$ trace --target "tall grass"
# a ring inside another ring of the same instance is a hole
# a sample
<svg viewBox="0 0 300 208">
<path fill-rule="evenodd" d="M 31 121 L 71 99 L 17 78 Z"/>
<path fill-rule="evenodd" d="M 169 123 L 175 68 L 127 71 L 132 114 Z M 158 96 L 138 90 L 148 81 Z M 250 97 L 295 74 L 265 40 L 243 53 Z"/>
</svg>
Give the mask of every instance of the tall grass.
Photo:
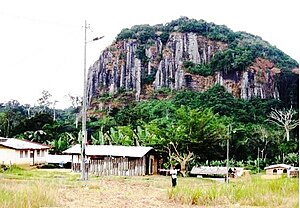
<svg viewBox="0 0 300 208">
<path fill-rule="evenodd" d="M 45 171 L 40 171 L 35 169 L 31 169 L 27 167 L 22 167 L 14 165 L 10 166 L 7 166 L 6 170 L 0 174 L 0 208 L 29 208 L 42 207 L 57 206 L 59 201 L 59 194 L 57 190 L 61 184 L 61 183 L 65 183 L 69 180 L 74 178 L 74 176 L 70 177 L 66 176 L 66 174 L 58 173 L 54 171 L 49 172 Z M 62 178 L 64 180 L 59 180 Z"/>
<path fill-rule="evenodd" d="M 14 181 L 10 180 L 8 181 L 1 181 L 0 190 L 0 202 L 1 208 L 34 208 L 57 205 L 56 203 L 58 196 L 55 189 L 55 185 L 53 184 L 46 183 L 42 181 Z"/>
<path fill-rule="evenodd" d="M 168 190 L 169 199 L 181 202 L 183 204 L 191 204 L 212 206 L 229 205 L 238 204 L 244 206 L 260 206 L 264 207 L 268 206 L 277 207 L 299 207 L 299 196 L 298 192 L 299 186 L 298 179 L 292 178 L 280 178 L 272 180 L 264 180 L 254 176 L 252 179 L 247 179 L 237 180 L 228 184 L 213 182 L 207 183 L 209 182 L 197 183 L 199 186 L 181 185 L 173 189 Z"/>
</svg>

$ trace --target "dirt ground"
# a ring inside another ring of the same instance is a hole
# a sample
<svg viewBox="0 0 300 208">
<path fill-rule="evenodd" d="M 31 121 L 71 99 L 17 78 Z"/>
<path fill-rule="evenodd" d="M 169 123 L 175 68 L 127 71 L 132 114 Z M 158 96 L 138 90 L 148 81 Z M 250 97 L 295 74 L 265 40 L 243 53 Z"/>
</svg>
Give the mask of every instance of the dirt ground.
<svg viewBox="0 0 300 208">
<path fill-rule="evenodd" d="M 154 181 L 152 177 L 139 177 L 112 179 L 108 177 L 104 177 L 100 179 L 92 180 L 86 182 L 82 182 L 82 184 L 74 186 L 73 184 L 69 185 L 66 185 L 59 190 L 60 200 L 60 207 L 70 207 L 91 208 L 95 207 L 104 208 L 133 208 L 159 207 L 163 208 L 176 207 L 180 208 L 189 207 L 198 207 L 200 206 L 185 205 L 179 204 L 168 199 L 168 191 L 171 187 L 171 180 L 167 177 L 161 176 L 160 180 L 157 180 L 157 175 Z"/>
</svg>

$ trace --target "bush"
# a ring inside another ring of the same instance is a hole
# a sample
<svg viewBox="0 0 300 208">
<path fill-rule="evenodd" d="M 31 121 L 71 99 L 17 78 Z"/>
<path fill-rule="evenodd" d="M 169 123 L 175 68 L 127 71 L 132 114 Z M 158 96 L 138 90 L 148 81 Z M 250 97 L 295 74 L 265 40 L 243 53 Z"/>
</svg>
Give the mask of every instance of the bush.
<svg viewBox="0 0 300 208">
<path fill-rule="evenodd" d="M 1 165 L 1 169 L 3 169 L 3 173 L 4 172 L 10 173 L 17 174 L 21 172 L 25 170 L 24 169 L 14 164 L 9 166 L 3 165 Z"/>
<path fill-rule="evenodd" d="M 2 173 L 8 169 L 9 168 L 5 165 L 3 163 L 0 167 L 0 173 Z"/>
<path fill-rule="evenodd" d="M 162 35 L 161 33 L 159 37 L 162 43 L 162 44 L 166 44 L 169 38 L 169 33 L 167 32 L 163 32 Z"/>
<path fill-rule="evenodd" d="M 203 76 L 212 76 L 214 74 L 212 69 L 209 65 L 203 64 L 200 64 L 196 65 L 197 66 L 187 68 L 187 71 L 192 74 L 195 74 Z"/>
<path fill-rule="evenodd" d="M 183 63 L 183 67 L 187 69 L 193 67 L 195 67 L 195 63 L 194 63 L 191 61 L 184 61 Z"/>
<path fill-rule="evenodd" d="M 117 36 L 116 40 L 121 40 L 130 39 L 136 37 L 133 35 L 135 35 L 133 31 L 127 28 L 123 29 L 121 31 Z"/>
<path fill-rule="evenodd" d="M 137 48 L 136 53 L 136 57 L 141 60 L 142 63 L 146 63 L 148 61 L 148 57 L 146 56 L 145 49 L 145 45 L 139 45 Z"/>
</svg>

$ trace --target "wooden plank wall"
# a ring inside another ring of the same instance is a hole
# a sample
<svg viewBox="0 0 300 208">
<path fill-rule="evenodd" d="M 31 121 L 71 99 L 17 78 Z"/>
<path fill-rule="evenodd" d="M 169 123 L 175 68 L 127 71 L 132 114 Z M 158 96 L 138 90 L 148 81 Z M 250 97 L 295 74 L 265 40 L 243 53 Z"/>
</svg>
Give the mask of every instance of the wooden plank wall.
<svg viewBox="0 0 300 208">
<path fill-rule="evenodd" d="M 88 172 L 94 174 L 98 176 L 107 176 L 111 175 L 120 176 L 138 176 L 145 175 L 146 173 L 146 161 L 145 157 L 133 159 L 132 157 L 131 159 L 124 157 L 120 157 L 116 158 L 110 157 L 106 157 L 103 159 L 91 159 L 89 162 L 88 168 Z M 80 172 L 81 170 L 80 165 L 82 164 L 78 163 L 73 163 L 72 166 L 72 170 L 76 172 Z"/>
</svg>

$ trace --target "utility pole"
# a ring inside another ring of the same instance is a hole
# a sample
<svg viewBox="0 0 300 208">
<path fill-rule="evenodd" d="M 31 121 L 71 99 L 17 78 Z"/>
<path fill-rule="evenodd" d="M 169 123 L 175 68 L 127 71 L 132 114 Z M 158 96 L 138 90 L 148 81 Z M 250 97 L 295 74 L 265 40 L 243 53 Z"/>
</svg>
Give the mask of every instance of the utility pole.
<svg viewBox="0 0 300 208">
<path fill-rule="evenodd" d="M 87 102 L 86 95 L 87 94 L 86 90 L 87 86 L 86 73 L 86 44 L 87 46 L 86 38 L 87 26 L 87 22 L 85 19 L 84 32 L 84 73 L 83 77 L 84 81 L 83 91 L 83 95 L 82 114 L 82 137 L 81 156 L 81 180 L 87 180 L 86 168 L 85 164 L 86 156 L 85 152 L 86 148 L 87 139 L 86 124 L 86 112 L 87 114 L 86 106 Z"/>
<path fill-rule="evenodd" d="M 226 159 L 227 157 L 226 162 L 226 171 L 227 169 L 226 178 L 226 182 L 229 183 L 229 139 L 231 138 L 231 134 L 232 128 L 231 124 L 229 124 L 228 131 L 229 136 L 228 134 L 227 145 L 227 149 L 226 154 L 227 152 L 226 156 L 227 154 Z"/>
<path fill-rule="evenodd" d="M 88 174 L 86 166 L 86 154 L 87 134 L 86 123 L 87 121 L 87 84 L 86 65 L 86 51 L 87 43 L 94 41 L 96 41 L 101 39 L 105 36 L 97 37 L 95 38 L 90 41 L 87 42 L 87 30 L 89 27 L 86 20 L 85 19 L 84 32 L 84 76 L 83 74 L 84 82 L 83 91 L 82 118 L 82 135 L 81 154 L 81 180 L 88 180 Z"/>
<path fill-rule="evenodd" d="M 258 146 L 258 157 L 257 161 L 258 169 L 258 174 L 260 171 L 259 161 L 260 155 L 260 148 Z"/>
</svg>

